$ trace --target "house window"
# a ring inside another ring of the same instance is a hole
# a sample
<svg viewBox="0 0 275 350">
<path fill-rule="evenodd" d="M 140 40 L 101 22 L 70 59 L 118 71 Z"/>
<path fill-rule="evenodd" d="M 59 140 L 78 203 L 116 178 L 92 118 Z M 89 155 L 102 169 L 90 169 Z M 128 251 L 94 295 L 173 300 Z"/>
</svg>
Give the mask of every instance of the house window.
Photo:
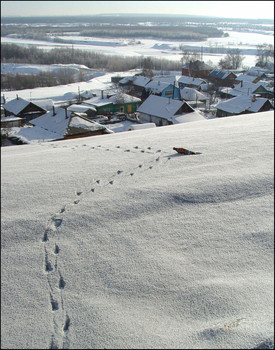
<svg viewBox="0 0 275 350">
<path fill-rule="evenodd" d="M 165 92 L 165 96 L 172 96 L 173 94 L 173 90 L 166 90 Z"/>
</svg>

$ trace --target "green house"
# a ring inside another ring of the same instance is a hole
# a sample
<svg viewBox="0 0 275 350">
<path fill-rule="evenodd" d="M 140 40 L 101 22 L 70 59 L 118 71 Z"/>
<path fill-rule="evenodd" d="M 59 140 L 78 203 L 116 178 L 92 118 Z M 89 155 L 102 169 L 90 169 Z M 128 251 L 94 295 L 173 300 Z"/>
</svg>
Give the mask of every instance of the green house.
<svg viewBox="0 0 275 350">
<path fill-rule="evenodd" d="M 96 96 L 84 102 L 83 105 L 92 105 L 97 110 L 97 114 L 112 114 L 116 112 L 130 114 L 135 112 L 141 103 L 141 99 L 127 94 L 122 93 L 104 94 L 102 90 L 101 96 Z"/>
</svg>

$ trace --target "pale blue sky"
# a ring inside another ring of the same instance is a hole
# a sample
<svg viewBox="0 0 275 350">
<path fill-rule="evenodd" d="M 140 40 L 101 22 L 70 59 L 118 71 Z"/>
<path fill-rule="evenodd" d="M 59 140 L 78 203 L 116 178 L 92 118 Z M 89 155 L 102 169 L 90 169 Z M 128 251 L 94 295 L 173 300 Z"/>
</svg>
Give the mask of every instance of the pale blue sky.
<svg viewBox="0 0 275 350">
<path fill-rule="evenodd" d="M 1 16 L 26 16 L 83 15 L 108 14 L 117 13 L 129 13 L 164 14 L 173 14 L 200 15 L 233 18 L 274 19 L 274 1 L 1 1 Z"/>
</svg>

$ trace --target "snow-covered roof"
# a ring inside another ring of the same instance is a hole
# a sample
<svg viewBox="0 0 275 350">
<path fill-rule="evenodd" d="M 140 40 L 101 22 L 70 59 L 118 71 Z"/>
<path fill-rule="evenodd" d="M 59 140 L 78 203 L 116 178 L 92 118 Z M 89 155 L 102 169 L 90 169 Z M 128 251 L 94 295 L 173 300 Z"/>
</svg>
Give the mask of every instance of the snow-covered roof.
<svg viewBox="0 0 275 350">
<path fill-rule="evenodd" d="M 127 76 L 125 77 L 120 80 L 119 79 L 119 84 L 126 84 L 133 81 L 135 77 L 133 76 Z"/>
<path fill-rule="evenodd" d="M 216 105 L 216 108 L 223 111 L 234 114 L 239 114 L 245 111 L 254 112 L 258 112 L 264 104 L 265 102 L 269 100 L 265 98 L 257 98 L 254 100 L 253 96 L 249 96 L 241 95 L 225 101 L 221 102 L 220 103 Z"/>
<path fill-rule="evenodd" d="M 203 120 L 205 119 L 199 112 L 195 111 L 194 112 L 186 113 L 179 115 L 175 115 L 170 118 L 170 119 L 173 123 L 174 124 L 184 123 L 196 121 Z"/>
<path fill-rule="evenodd" d="M 35 126 L 31 127 L 29 126 L 25 126 L 25 127 L 18 128 L 20 127 L 12 128 L 12 132 L 11 136 L 14 136 L 20 139 L 24 142 L 27 143 L 40 142 L 47 141 L 51 141 L 62 138 L 62 136 L 54 132 L 52 132 L 41 127 Z"/>
<path fill-rule="evenodd" d="M 140 102 L 142 100 L 138 98 L 127 94 L 121 93 L 114 93 L 112 96 L 108 97 L 107 98 L 106 93 L 103 93 L 103 99 L 101 95 L 100 96 L 96 96 L 90 99 L 85 101 L 82 105 L 85 106 L 86 104 L 98 107 L 106 105 L 120 103 L 117 101 L 121 100 L 123 101 L 122 103 Z"/>
<path fill-rule="evenodd" d="M 136 76 L 133 81 L 133 85 L 141 87 L 143 87 L 148 83 L 150 82 L 150 78 L 142 76 Z"/>
<path fill-rule="evenodd" d="M 176 114 L 180 109 L 186 102 L 177 100 L 171 99 L 164 97 L 154 95 L 150 95 L 141 105 L 137 110 L 137 112 L 144 113 L 146 114 L 155 116 L 168 119 Z"/>
<path fill-rule="evenodd" d="M 159 81 L 168 83 L 173 84 L 178 80 L 180 76 L 172 75 L 167 75 L 169 76 L 163 75 L 159 76 L 155 76 L 151 79 L 154 81 Z"/>
<path fill-rule="evenodd" d="M 142 124 L 132 124 L 130 128 L 128 129 L 131 130 L 141 130 L 145 129 L 152 128 L 156 127 L 156 124 L 154 123 L 144 123 Z"/>
<path fill-rule="evenodd" d="M 178 79 L 178 83 L 182 83 L 188 85 L 201 86 L 199 85 L 207 83 L 207 81 L 203 79 L 199 78 L 195 78 L 186 76 L 182 76 Z"/>
<path fill-rule="evenodd" d="M 31 102 L 31 101 L 26 100 L 19 97 L 17 100 L 17 98 L 9 101 L 5 104 L 3 105 L 4 109 L 5 109 L 10 112 L 14 114 L 15 115 L 19 114 L 22 110 L 26 108 Z"/>
<path fill-rule="evenodd" d="M 127 131 L 134 125 L 136 125 L 137 124 L 130 121 L 126 120 L 123 121 L 111 124 L 106 124 L 105 126 L 110 130 L 115 133 L 123 132 Z"/>
<path fill-rule="evenodd" d="M 209 73 L 209 76 L 223 80 L 227 78 L 231 73 L 232 75 L 232 72 L 227 70 L 215 69 L 213 70 Z M 233 74 L 236 76 L 234 73 Z"/>
<path fill-rule="evenodd" d="M 254 93 L 259 87 L 262 87 L 267 91 L 273 92 L 272 88 L 269 88 L 268 86 L 269 82 L 260 80 L 259 82 L 255 83 L 244 81 L 242 84 L 241 82 L 238 84 L 233 88 L 222 88 L 221 91 L 222 92 L 226 93 L 233 96 L 250 95 Z"/>
<path fill-rule="evenodd" d="M 259 76 L 260 78 L 263 74 L 267 74 L 269 71 L 269 70 L 264 68 L 258 67 L 257 67 L 253 66 L 255 67 L 250 67 L 250 68 L 247 72 L 248 75 L 250 75 L 258 77 Z"/>
<path fill-rule="evenodd" d="M 33 99 L 29 102 L 31 102 L 40 107 L 46 110 L 49 110 L 53 108 L 54 104 L 53 100 L 51 99 Z"/>
<path fill-rule="evenodd" d="M 270 82 L 262 80 L 260 80 L 256 83 L 255 83 L 248 81 L 243 81 L 241 84 L 241 82 L 235 85 L 235 88 L 240 89 L 242 88 L 247 89 L 249 88 L 250 89 L 253 91 L 254 91 L 261 86 L 268 88 Z"/>
<path fill-rule="evenodd" d="M 66 136 L 67 132 L 70 127 L 83 129 L 89 131 L 94 131 L 103 129 L 110 133 L 113 132 L 106 128 L 106 126 L 100 124 L 93 121 L 90 121 L 84 118 L 80 115 L 73 114 L 68 111 L 66 116 L 66 110 L 59 108 L 55 108 L 55 116 L 52 111 L 51 111 L 29 122 L 34 126 L 32 127 L 26 127 L 15 129 L 13 136 L 19 137 L 19 138 L 28 143 L 28 142 L 48 140 L 48 141 L 53 140 L 61 139 Z"/>
<path fill-rule="evenodd" d="M 145 85 L 145 89 L 147 90 L 151 90 L 154 93 L 160 93 L 171 84 L 170 82 L 154 81 L 150 81 L 149 83 Z"/>
<path fill-rule="evenodd" d="M 112 104 L 112 101 L 108 100 L 110 99 L 107 99 L 106 95 L 103 95 L 103 99 L 101 96 L 96 96 L 91 98 L 87 100 L 82 104 L 83 106 L 87 105 L 91 105 L 97 107 L 103 106 L 106 105 Z"/>
<path fill-rule="evenodd" d="M 81 97 L 88 99 L 94 97 L 95 94 L 94 94 L 93 90 L 84 90 L 86 91 L 81 91 L 80 94 Z"/>
<path fill-rule="evenodd" d="M 88 131 L 93 131 L 106 129 L 106 127 L 94 121 L 90 121 L 85 119 L 81 117 L 76 115 L 77 116 L 72 116 L 71 120 L 70 121 L 69 127 L 71 127 L 85 129 Z"/>
<path fill-rule="evenodd" d="M 118 93 L 109 97 L 108 100 L 114 103 L 114 104 L 119 103 L 118 101 L 122 100 L 124 104 L 125 103 L 140 102 L 141 100 L 141 99 L 134 96 L 129 95 L 124 93 Z"/>
<path fill-rule="evenodd" d="M 78 104 L 72 104 L 74 105 L 70 105 L 67 109 L 69 111 L 77 112 L 81 112 L 85 113 L 86 111 L 91 110 L 96 112 L 96 109 L 90 105 Z"/>
<path fill-rule="evenodd" d="M 60 108 L 55 108 L 55 115 L 53 115 L 53 111 L 49 111 L 49 112 L 41 116 L 30 121 L 30 124 L 34 125 L 49 131 L 58 135 L 56 138 L 63 138 L 64 135 L 68 126 L 70 113 L 71 112 L 67 112 L 67 119 L 66 116 L 66 112 L 64 109 Z"/>
<path fill-rule="evenodd" d="M 249 82 L 253 83 L 257 78 L 256 76 L 245 74 L 241 74 L 237 76 L 236 79 L 238 81 Z"/>
<path fill-rule="evenodd" d="M 203 101 L 207 100 L 207 97 L 203 94 L 195 89 L 186 87 L 180 89 L 180 94 L 182 99 L 189 101 L 194 101 L 198 100 L 199 101 Z"/>
</svg>

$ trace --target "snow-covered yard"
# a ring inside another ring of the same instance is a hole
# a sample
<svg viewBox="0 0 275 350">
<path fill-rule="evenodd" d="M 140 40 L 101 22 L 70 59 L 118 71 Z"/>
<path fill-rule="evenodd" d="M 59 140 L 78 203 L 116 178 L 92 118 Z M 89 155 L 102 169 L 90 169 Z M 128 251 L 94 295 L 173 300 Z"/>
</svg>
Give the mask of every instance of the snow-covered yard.
<svg viewBox="0 0 275 350">
<path fill-rule="evenodd" d="M 81 139 L 1 148 L 1 283 L 1 348 L 23 349 L 56 348 L 77 349 L 94 348 L 231 349 L 274 348 L 274 236 L 274 112 L 265 112 L 246 115 L 91 137 Z M 202 154 L 185 156 L 174 153 L 172 147 L 184 147 Z"/>
</svg>

